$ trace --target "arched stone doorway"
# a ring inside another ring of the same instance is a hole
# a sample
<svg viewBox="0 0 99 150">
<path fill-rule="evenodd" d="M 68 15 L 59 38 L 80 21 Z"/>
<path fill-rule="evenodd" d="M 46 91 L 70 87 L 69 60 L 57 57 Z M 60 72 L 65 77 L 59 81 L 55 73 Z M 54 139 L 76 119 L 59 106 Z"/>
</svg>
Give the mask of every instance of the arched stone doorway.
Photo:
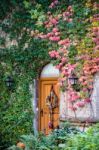
<svg viewBox="0 0 99 150">
<path fill-rule="evenodd" d="M 59 107 L 60 97 L 58 80 L 59 74 L 59 70 L 55 68 L 52 64 L 49 64 L 45 66 L 42 71 L 41 74 L 39 82 L 39 131 L 43 131 L 46 135 L 47 134 L 53 129 L 57 128 L 59 124 Z"/>
</svg>

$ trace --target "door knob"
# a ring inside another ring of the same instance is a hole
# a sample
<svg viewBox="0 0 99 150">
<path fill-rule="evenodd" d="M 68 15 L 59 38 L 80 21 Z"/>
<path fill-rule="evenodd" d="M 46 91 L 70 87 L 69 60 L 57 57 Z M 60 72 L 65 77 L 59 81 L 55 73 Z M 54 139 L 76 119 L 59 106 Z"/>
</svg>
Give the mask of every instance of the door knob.
<svg viewBox="0 0 99 150">
<path fill-rule="evenodd" d="M 40 113 L 43 118 L 43 109 L 41 109 Z"/>
</svg>

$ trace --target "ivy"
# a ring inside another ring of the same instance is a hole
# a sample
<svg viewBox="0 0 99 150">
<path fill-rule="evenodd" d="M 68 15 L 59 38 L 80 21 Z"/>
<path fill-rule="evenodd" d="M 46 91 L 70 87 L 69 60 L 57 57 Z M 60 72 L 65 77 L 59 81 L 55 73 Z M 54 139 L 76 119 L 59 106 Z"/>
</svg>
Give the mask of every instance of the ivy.
<svg viewBox="0 0 99 150">
<path fill-rule="evenodd" d="M 20 135 L 32 132 L 32 128 L 33 114 L 31 104 L 31 95 L 29 89 L 29 84 L 33 83 L 33 79 L 39 77 L 40 71 L 43 66 L 50 61 L 49 57 L 48 52 L 54 49 L 56 50 L 59 49 L 59 45 L 55 42 L 48 41 L 48 39 L 41 39 L 40 36 L 44 34 L 46 37 L 47 32 L 51 32 L 53 28 L 53 25 L 48 29 L 45 28 L 45 21 L 49 19 L 49 15 L 47 12 L 51 12 L 53 18 L 57 19 L 58 14 L 65 12 L 69 5 L 72 5 L 73 11 L 72 15 L 73 21 L 69 22 L 60 18 L 58 24 L 56 25 L 59 30 L 62 34 L 60 36 L 62 40 L 68 37 L 72 41 L 76 39 L 80 41 L 83 47 L 83 39 L 85 40 L 88 30 L 92 25 L 90 22 L 90 17 L 96 13 L 96 11 L 92 9 L 91 10 L 92 6 L 85 6 L 90 4 L 90 1 L 83 0 L 60 0 L 56 7 L 52 9 L 48 7 L 52 1 L 44 0 L 11 0 L 7 1 L 5 0 L 0 3 L 0 17 L 1 21 L 0 28 L 5 34 L 3 38 L 2 36 L 0 39 L 2 46 L 0 46 L 0 99 L 2 103 L 0 105 L 0 109 L 2 113 L 0 115 L 2 123 L 1 128 L 0 126 L 1 139 L 0 143 L 1 147 L 9 147 L 6 145 L 15 144 Z M 75 63 L 76 56 L 80 53 L 80 49 L 77 53 L 78 47 L 72 45 L 68 51 L 69 52 L 70 64 Z M 12 92 L 8 91 L 5 83 L 5 79 L 8 75 L 12 76 L 15 82 L 15 90 Z M 54 64 L 59 64 L 61 60 L 54 60 Z M 81 69 L 81 64 L 84 62 L 81 59 L 79 66 L 78 70 Z M 12 44 L 11 46 L 7 45 L 7 42 Z M 87 42 L 90 43 L 87 37 Z M 62 53 L 61 55 L 62 59 L 63 57 Z M 91 2 L 93 4 L 93 0 Z"/>
<path fill-rule="evenodd" d="M 37 19 L 39 16 L 39 21 L 42 21 L 44 14 L 46 10 L 41 5 L 36 3 L 32 1 L 29 2 L 21 0 L 22 1 L 16 0 L 12 0 L 7 3 L 2 2 L 2 6 L 0 5 L 1 9 L 4 9 L 3 8 L 7 11 L 2 15 L 1 30 L 6 33 L 0 39 L 0 41 L 2 45 L 2 47 L 0 47 L 0 99 L 2 103 L 0 103 L 0 111 L 2 112 L 0 115 L 1 119 L 0 134 L 1 138 L 0 142 L 0 146 L 3 149 L 9 146 L 9 145 L 16 144 L 21 134 L 28 134 L 32 132 L 33 132 L 32 123 L 33 125 L 33 113 L 31 100 L 31 96 L 29 88 L 29 84 L 33 84 L 33 80 L 34 78 L 38 78 L 40 73 L 40 70 L 44 64 L 48 62 L 50 59 L 48 55 L 48 47 L 46 43 L 46 40 L 41 40 L 34 38 L 30 35 L 32 30 L 35 28 L 40 30 L 41 32 L 42 28 L 42 24 L 40 27 L 36 25 Z M 12 76 L 15 82 L 14 89 L 13 91 L 9 91 L 5 83 L 5 80 L 7 76 Z M 12 44 L 14 40 L 15 44 L 6 46 L 6 42 L 12 42 Z M 7 12 L 10 14 L 7 16 Z M 34 11 L 35 9 L 36 13 L 32 11 Z M 4 7 L 4 3 L 5 4 L 5 8 Z"/>
</svg>

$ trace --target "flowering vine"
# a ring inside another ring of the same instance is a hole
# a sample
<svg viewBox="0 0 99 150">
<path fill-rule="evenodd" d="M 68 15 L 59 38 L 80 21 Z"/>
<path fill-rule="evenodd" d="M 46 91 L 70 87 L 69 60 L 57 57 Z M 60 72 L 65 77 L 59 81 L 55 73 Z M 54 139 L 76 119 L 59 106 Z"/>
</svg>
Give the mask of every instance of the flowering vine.
<svg viewBox="0 0 99 150">
<path fill-rule="evenodd" d="M 89 0 L 83 4 L 85 5 L 82 7 L 83 12 L 79 18 L 79 13 L 75 12 L 77 8 L 75 8 L 73 4 L 65 7 L 67 8 L 57 10 L 56 13 L 53 13 L 53 9 L 59 8 L 60 3 L 58 0 L 54 0 L 50 5 L 46 17 L 46 21 L 43 22 L 43 26 L 45 30 L 45 32 L 39 32 L 34 37 L 49 41 L 48 42 L 49 48 L 49 54 L 55 66 L 59 69 L 60 73 L 59 84 L 60 82 L 60 87 L 64 90 L 68 90 L 68 100 L 70 105 L 70 109 L 74 111 L 75 112 L 78 108 L 82 108 L 87 105 L 92 103 L 91 102 L 91 98 L 90 98 L 93 88 L 94 76 L 98 71 L 99 73 L 99 16 L 98 12 L 99 4 L 90 0 Z M 72 74 L 73 73 L 75 73 L 79 80 L 79 83 L 75 86 L 77 87 L 73 87 L 68 79 Z"/>
</svg>

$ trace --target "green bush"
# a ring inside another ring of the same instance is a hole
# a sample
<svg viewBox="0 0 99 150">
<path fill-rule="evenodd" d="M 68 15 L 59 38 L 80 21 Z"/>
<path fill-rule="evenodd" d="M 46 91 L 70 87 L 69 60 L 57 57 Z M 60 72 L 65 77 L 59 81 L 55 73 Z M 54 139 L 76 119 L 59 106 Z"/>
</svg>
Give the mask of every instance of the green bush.
<svg viewBox="0 0 99 150">
<path fill-rule="evenodd" d="M 72 127 L 67 123 L 59 129 L 56 129 L 51 133 L 47 136 L 45 136 L 45 135 L 41 133 L 37 136 L 31 135 L 25 135 L 21 136 L 20 141 L 24 143 L 26 147 L 24 148 L 27 150 L 61 150 L 59 149 L 64 147 L 66 142 L 67 142 L 69 137 L 76 134 L 80 132 L 80 131 L 73 127 Z M 17 146 L 16 149 L 12 147 L 10 147 L 9 150 L 17 150 Z"/>
<path fill-rule="evenodd" d="M 68 140 L 66 144 L 66 146 L 64 150 L 99 150 L 99 124 L 97 124 L 89 128 L 86 132 L 80 133 L 76 134 L 78 135 L 72 136 L 68 139 Z"/>
<path fill-rule="evenodd" d="M 88 128 L 86 132 L 82 132 L 78 130 L 77 129 L 70 126 L 71 125 L 66 124 L 65 126 L 59 129 L 55 129 L 52 133 L 47 136 L 46 136 L 43 134 L 39 134 L 37 137 L 33 135 L 24 135 L 20 137 L 22 138 L 19 140 L 25 144 L 25 150 L 61 150 L 59 149 L 64 150 L 99 150 L 99 124 L 97 124 L 93 126 Z M 14 146 L 12 147 L 10 147 L 9 150 L 18 150 L 18 148 Z"/>
<path fill-rule="evenodd" d="M 16 88 L 15 91 L 16 92 L 8 91 L 7 90 L 8 94 L 4 91 L 4 94 L 2 91 L 2 103 L 0 103 L 0 108 L 1 112 L 0 117 L 1 118 L 0 125 L 0 145 L 1 149 L 5 149 L 7 147 L 11 145 L 16 144 L 17 141 L 20 136 L 24 134 L 28 134 L 32 132 L 33 131 L 32 127 L 33 115 L 33 111 L 31 105 L 31 100 L 30 102 L 31 95 L 29 94 L 29 90 L 28 85 L 24 80 L 23 84 L 22 82 L 19 82 L 20 88 Z"/>
</svg>

